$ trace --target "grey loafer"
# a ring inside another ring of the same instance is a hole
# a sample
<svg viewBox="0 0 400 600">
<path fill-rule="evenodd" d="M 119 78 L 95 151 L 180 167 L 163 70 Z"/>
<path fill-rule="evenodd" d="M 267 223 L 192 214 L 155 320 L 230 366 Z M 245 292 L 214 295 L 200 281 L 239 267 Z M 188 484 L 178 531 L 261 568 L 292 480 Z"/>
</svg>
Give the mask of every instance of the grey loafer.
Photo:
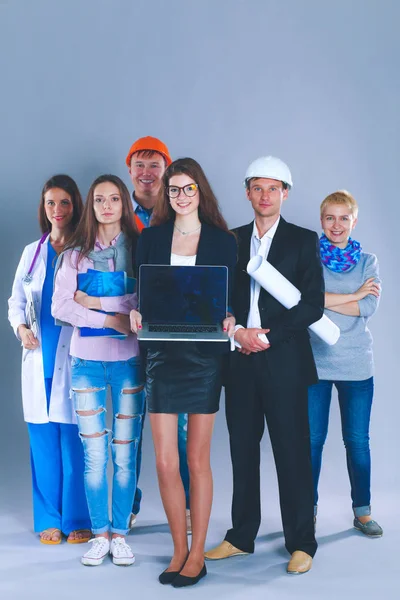
<svg viewBox="0 0 400 600">
<path fill-rule="evenodd" d="M 373 520 L 363 523 L 356 517 L 353 522 L 354 528 L 360 531 L 364 534 L 369 537 L 380 537 L 383 535 L 383 531 L 377 522 Z"/>
</svg>

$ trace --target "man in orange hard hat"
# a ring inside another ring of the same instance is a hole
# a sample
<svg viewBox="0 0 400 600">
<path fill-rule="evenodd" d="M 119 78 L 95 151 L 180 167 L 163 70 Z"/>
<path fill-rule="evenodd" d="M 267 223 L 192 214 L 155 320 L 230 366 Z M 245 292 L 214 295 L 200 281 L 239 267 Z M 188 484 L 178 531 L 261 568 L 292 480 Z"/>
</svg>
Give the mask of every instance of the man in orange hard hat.
<svg viewBox="0 0 400 600">
<path fill-rule="evenodd" d="M 168 148 L 163 142 L 153 136 L 147 136 L 134 141 L 126 157 L 126 162 L 131 180 L 134 187 L 132 198 L 136 221 L 139 231 L 149 226 L 152 212 L 158 197 L 162 192 L 162 179 L 165 171 L 172 161 Z M 185 491 L 186 499 L 187 531 L 191 534 L 191 527 L 189 497 L 189 475 L 187 463 L 186 445 L 187 441 L 187 415 L 181 413 L 178 418 L 178 444 L 181 476 Z M 132 526 L 140 509 L 141 491 L 137 486 L 130 524 Z M 141 462 L 141 442 L 140 444 L 137 463 L 137 473 L 139 478 Z"/>
<path fill-rule="evenodd" d="M 167 146 L 158 139 L 150 136 L 146 136 L 135 141 L 132 145 L 126 157 L 126 163 L 128 167 L 128 171 L 134 187 L 133 200 L 136 222 L 140 231 L 145 227 L 149 226 L 151 215 L 157 199 L 161 191 L 162 179 L 165 170 L 172 162 Z"/>
</svg>

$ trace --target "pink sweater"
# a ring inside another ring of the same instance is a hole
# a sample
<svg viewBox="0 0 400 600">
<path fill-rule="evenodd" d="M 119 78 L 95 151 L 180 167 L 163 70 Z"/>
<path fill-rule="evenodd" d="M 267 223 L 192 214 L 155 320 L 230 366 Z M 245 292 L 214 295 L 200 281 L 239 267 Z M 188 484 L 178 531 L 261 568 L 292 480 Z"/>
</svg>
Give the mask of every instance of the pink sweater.
<svg viewBox="0 0 400 600">
<path fill-rule="evenodd" d="M 82 359 L 98 361 L 122 361 L 139 355 L 137 336 L 133 333 L 123 340 L 107 337 L 80 337 L 79 327 L 103 328 L 105 323 L 106 315 L 86 308 L 74 301 L 74 294 L 77 289 L 77 273 L 86 273 L 89 268 L 93 268 L 93 261 L 87 258 L 80 261 L 77 268 L 78 251 L 71 250 L 65 254 L 62 264 L 56 276 L 55 287 L 52 302 L 52 312 L 53 316 L 74 326 L 70 350 L 71 355 Z M 128 294 L 123 296 L 113 297 L 100 297 L 102 311 L 128 314 L 133 309 L 137 307 L 137 294 Z M 95 250 L 105 249 L 100 243 L 96 241 Z M 109 265 L 110 271 L 114 271 L 114 263 L 110 258 Z"/>
</svg>

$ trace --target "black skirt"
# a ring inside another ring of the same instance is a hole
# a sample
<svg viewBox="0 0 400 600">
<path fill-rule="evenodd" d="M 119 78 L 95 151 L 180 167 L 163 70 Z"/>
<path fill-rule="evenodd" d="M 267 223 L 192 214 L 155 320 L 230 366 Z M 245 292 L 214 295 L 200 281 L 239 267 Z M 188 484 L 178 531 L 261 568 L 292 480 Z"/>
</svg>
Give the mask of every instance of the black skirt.
<svg viewBox="0 0 400 600">
<path fill-rule="evenodd" d="M 222 382 L 222 356 L 212 356 L 202 355 L 194 342 L 170 342 L 165 344 L 165 350 L 147 350 L 146 381 L 146 395 L 148 411 L 154 413 L 167 413 L 212 414 L 218 411 Z"/>
</svg>

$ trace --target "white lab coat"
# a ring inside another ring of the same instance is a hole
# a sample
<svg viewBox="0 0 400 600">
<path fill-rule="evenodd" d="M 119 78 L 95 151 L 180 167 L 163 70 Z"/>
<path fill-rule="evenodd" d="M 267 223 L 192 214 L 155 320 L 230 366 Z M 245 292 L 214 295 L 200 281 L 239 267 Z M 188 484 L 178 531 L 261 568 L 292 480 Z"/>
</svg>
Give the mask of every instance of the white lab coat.
<svg viewBox="0 0 400 600">
<path fill-rule="evenodd" d="M 40 346 L 34 350 L 22 350 L 22 393 L 24 418 L 26 422 L 38 424 L 52 422 L 72 424 L 77 422 L 70 397 L 71 374 L 69 350 L 73 328 L 65 326 L 61 330 L 57 348 L 49 409 L 48 414 L 45 386 L 41 342 L 40 319 L 42 292 L 46 271 L 49 237 L 42 245 L 33 270 L 31 283 L 27 284 L 23 280 L 29 269 L 38 246 L 39 240 L 25 247 L 17 269 L 12 289 L 12 294 L 8 301 L 9 305 L 8 318 L 18 339 L 17 329 L 20 324 L 27 324 L 26 312 L 27 302 L 26 289 L 29 285 L 39 323 L 38 339 Z"/>
</svg>

